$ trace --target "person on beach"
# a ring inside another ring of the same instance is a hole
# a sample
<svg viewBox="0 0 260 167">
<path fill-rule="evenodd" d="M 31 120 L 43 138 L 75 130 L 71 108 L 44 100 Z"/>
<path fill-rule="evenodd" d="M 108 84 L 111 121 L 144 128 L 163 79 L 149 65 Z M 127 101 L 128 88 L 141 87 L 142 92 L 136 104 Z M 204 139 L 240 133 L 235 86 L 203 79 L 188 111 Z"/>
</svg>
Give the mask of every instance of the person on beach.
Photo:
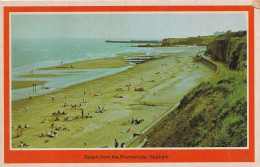
<svg viewBox="0 0 260 167">
<path fill-rule="evenodd" d="M 83 108 L 81 109 L 82 117 L 82 119 L 84 115 L 84 111 Z"/>
<path fill-rule="evenodd" d="M 85 117 L 88 118 L 93 118 L 93 116 L 92 116 L 88 113 L 89 114 Z"/>
<path fill-rule="evenodd" d="M 24 128 L 28 128 L 28 125 L 26 123 Z"/>
<path fill-rule="evenodd" d="M 99 113 L 101 112 L 101 109 L 98 105 L 98 108 L 96 112 Z"/>
<path fill-rule="evenodd" d="M 94 95 L 96 96 L 100 96 L 101 94 L 101 92 L 100 92 L 96 94 Z"/>
<path fill-rule="evenodd" d="M 125 131 L 121 131 L 121 133 L 126 133 L 130 131 L 130 128 Z"/>
<path fill-rule="evenodd" d="M 21 130 L 20 132 L 18 132 L 16 137 L 19 137 L 23 134 Z"/>
<path fill-rule="evenodd" d="M 136 117 L 135 122 L 135 124 L 139 124 L 139 121 Z"/>
<path fill-rule="evenodd" d="M 114 145 L 116 149 L 118 147 L 118 143 L 116 139 L 115 140 Z"/>
<path fill-rule="evenodd" d="M 131 123 L 131 124 L 135 124 L 134 118 L 132 118 Z"/>
<path fill-rule="evenodd" d="M 124 142 L 121 144 L 121 148 L 126 148 L 126 146 Z"/>
</svg>

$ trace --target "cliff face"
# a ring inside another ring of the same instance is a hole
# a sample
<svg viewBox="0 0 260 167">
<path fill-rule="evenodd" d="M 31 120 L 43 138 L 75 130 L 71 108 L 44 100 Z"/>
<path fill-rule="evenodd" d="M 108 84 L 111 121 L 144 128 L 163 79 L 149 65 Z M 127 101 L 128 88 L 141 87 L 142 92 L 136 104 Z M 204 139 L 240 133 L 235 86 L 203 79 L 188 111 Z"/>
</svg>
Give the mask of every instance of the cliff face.
<svg viewBox="0 0 260 167">
<path fill-rule="evenodd" d="M 221 61 L 227 65 L 230 69 L 235 70 L 242 70 L 246 67 L 247 57 L 247 39 L 246 35 L 247 35 L 246 31 L 242 31 L 238 32 L 228 32 L 225 34 L 219 36 L 213 41 L 208 44 L 206 54 L 210 56 L 215 60 Z"/>
<path fill-rule="evenodd" d="M 163 39 L 162 42 L 162 46 L 166 46 L 186 45 L 190 45 L 207 46 L 207 49 L 206 54 L 211 56 L 214 60 L 222 61 L 223 63 L 227 64 L 228 67 L 233 70 L 244 70 L 246 66 L 247 60 L 247 32 L 245 31 L 240 31 L 238 32 L 228 32 L 222 35 L 217 36 L 201 36 L 197 37 L 179 38 L 171 38 Z"/>
<path fill-rule="evenodd" d="M 247 144 L 247 100 L 246 93 L 247 95 L 246 73 L 235 71 L 222 74 L 208 82 L 204 82 L 184 97 L 181 101 L 178 109 L 170 114 L 165 121 L 161 123 L 152 130 L 148 136 L 147 142 L 145 143 L 144 147 L 245 147 Z"/>
<path fill-rule="evenodd" d="M 158 124 L 149 134 L 144 147 L 243 147 L 247 146 L 247 72 L 245 67 L 247 60 L 247 42 L 246 31 L 239 32 L 228 32 L 215 38 L 213 41 L 208 44 L 206 53 L 215 60 L 221 61 L 227 65 L 230 69 L 223 69 L 207 82 L 203 82 L 183 97 L 177 110 L 174 111 L 166 117 L 165 121 Z"/>
<path fill-rule="evenodd" d="M 203 46 L 207 46 L 208 43 L 213 41 L 215 37 L 216 36 L 200 36 L 198 37 L 179 38 L 171 38 L 163 39 L 162 44 L 162 46 L 167 46 L 184 45 L 194 45 Z"/>
</svg>

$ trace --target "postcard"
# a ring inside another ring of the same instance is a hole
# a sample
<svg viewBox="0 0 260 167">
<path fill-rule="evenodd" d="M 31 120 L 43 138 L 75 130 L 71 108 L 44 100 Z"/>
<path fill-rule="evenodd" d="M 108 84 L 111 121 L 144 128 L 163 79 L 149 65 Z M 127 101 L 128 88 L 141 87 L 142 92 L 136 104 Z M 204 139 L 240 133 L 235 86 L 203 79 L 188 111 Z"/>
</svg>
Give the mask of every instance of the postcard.
<svg viewBox="0 0 260 167">
<path fill-rule="evenodd" d="M 58 165 L 69 163 L 75 165 L 131 165 L 148 165 L 152 163 L 167 165 L 190 166 L 224 165 L 229 166 L 247 164 L 257 167 L 257 107 L 258 68 L 257 64 L 258 38 L 257 33 L 259 10 L 248 4 L 206 5 L 160 5 L 145 5 L 114 5 L 103 2 L 89 3 L 55 3 L 51 5 L 43 2 L 6 2 L 1 5 L 3 24 L 3 73 L 3 112 L 1 112 L 3 124 L 2 155 L 3 165 L 8 166 L 16 164 L 37 164 L 46 165 L 52 163 Z"/>
</svg>

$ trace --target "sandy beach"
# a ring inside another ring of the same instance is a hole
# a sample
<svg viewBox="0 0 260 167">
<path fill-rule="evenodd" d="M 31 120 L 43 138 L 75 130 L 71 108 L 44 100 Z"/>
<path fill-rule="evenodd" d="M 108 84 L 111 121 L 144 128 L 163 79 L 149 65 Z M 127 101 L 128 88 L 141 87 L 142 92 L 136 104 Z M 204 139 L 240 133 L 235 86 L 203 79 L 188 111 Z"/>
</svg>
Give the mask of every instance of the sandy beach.
<svg viewBox="0 0 260 167">
<path fill-rule="evenodd" d="M 23 88 L 32 87 L 33 84 L 42 85 L 40 84 L 44 84 L 47 82 L 45 81 L 12 81 L 12 89 L 18 89 Z"/>
<path fill-rule="evenodd" d="M 123 67 L 128 65 L 128 62 L 124 61 L 125 60 L 121 57 L 113 57 L 111 58 L 107 58 L 95 59 L 80 61 L 72 63 L 68 63 L 57 66 L 44 68 L 40 69 L 42 70 L 56 70 L 71 69 L 69 70 L 78 69 L 86 69 L 103 68 L 116 68 Z"/>
<path fill-rule="evenodd" d="M 20 137 L 12 139 L 12 148 L 19 148 L 18 146 L 21 141 L 29 145 L 29 148 L 113 148 L 115 138 L 120 144 L 123 142 L 127 143 L 132 139 L 134 133 L 139 133 L 166 112 L 173 106 L 181 100 L 184 95 L 201 82 L 212 76 L 214 71 L 202 64 L 197 62 L 193 62 L 193 58 L 198 50 L 204 48 L 195 46 L 187 46 L 184 52 L 174 53 L 167 53 L 166 57 L 149 61 L 136 65 L 132 68 L 122 72 L 65 88 L 59 90 L 55 92 L 35 97 L 12 102 L 11 123 L 12 121 L 12 136 L 16 136 L 18 129 L 18 125 L 23 126 L 28 123 L 29 128 L 23 128 L 23 133 Z M 124 61 L 122 57 L 128 55 L 123 53 L 120 57 L 112 58 L 100 59 L 98 64 L 108 64 L 107 68 L 129 65 L 128 62 Z M 45 136 L 47 132 L 55 131 L 59 127 L 67 127 L 70 131 L 58 131 L 58 135 L 52 138 Z M 88 68 L 93 68 L 98 66 L 90 64 L 91 60 L 78 62 L 79 69 Z M 67 111 L 67 115 L 59 115 L 60 121 L 55 121 L 56 116 L 52 116 L 52 113 L 59 111 Z M 88 113 L 94 118 L 81 118 L 82 111 L 80 107 L 72 108 L 71 104 L 81 105 L 85 117 Z M 144 119 L 144 122 L 134 125 L 130 123 L 132 118 L 136 119 Z M 96 113 L 98 106 L 105 107 L 104 113 Z M 144 88 L 144 91 L 135 91 L 135 88 Z M 64 119 L 68 117 L 72 117 L 72 122 Z M 57 67 L 51 67 L 45 70 L 52 69 L 57 69 Z M 84 98 L 87 103 L 82 103 Z M 24 111 L 27 106 L 29 111 Z M 66 65 L 67 70 L 71 66 Z M 100 96 L 94 96 L 100 92 Z M 68 106 L 63 107 L 65 102 Z M 54 100 L 51 99 L 54 95 Z M 44 136 L 40 137 L 42 133 Z M 134 55 L 130 54 L 129 57 Z M 54 123 L 53 127 L 50 126 Z M 125 133 L 129 129 L 131 130 Z"/>
</svg>

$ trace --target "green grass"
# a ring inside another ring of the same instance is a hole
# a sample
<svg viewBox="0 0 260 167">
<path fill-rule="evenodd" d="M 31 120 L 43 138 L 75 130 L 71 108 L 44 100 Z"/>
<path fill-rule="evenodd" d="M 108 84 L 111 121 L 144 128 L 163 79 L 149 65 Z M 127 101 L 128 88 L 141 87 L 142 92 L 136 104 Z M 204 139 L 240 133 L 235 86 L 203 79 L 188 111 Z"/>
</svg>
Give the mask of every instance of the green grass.
<svg viewBox="0 0 260 167">
<path fill-rule="evenodd" d="M 171 38 L 163 39 L 162 44 L 163 46 L 167 46 L 184 45 L 191 45 L 206 46 L 216 38 L 215 36 L 200 36 L 196 37 L 180 38 Z"/>
<path fill-rule="evenodd" d="M 203 82 L 187 94 L 181 101 L 177 111 L 170 115 L 167 121 L 159 125 L 150 134 L 148 140 L 145 146 L 150 147 L 159 147 L 163 146 L 172 147 L 245 147 L 247 143 L 247 94 L 246 71 L 230 71 L 228 70 L 221 73 L 212 78 L 207 82 Z"/>
</svg>

